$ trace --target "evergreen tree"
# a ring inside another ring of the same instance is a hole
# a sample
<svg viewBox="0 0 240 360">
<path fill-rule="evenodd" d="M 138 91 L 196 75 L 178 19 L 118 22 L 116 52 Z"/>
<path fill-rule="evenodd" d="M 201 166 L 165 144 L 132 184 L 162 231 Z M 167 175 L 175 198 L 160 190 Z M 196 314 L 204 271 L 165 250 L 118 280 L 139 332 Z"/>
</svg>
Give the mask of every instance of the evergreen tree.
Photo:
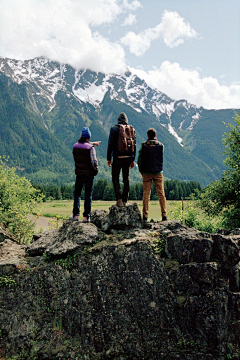
<svg viewBox="0 0 240 360">
<path fill-rule="evenodd" d="M 73 198 L 74 187 L 72 186 L 62 185 L 60 189 L 61 191 L 62 199 L 67 200 L 72 200 Z"/>
<path fill-rule="evenodd" d="M 104 190 L 102 198 L 102 200 L 105 200 L 110 201 L 115 199 L 114 189 L 112 183 L 108 183 Z"/>
<path fill-rule="evenodd" d="M 129 200 L 137 200 L 136 190 L 135 189 L 135 185 L 131 185 L 129 191 Z"/>
<path fill-rule="evenodd" d="M 137 183 L 135 184 L 135 188 L 137 199 L 138 200 L 142 200 L 143 194 L 143 188 L 142 183 Z"/>
<path fill-rule="evenodd" d="M 104 191 L 107 185 L 108 185 L 108 181 L 105 179 L 99 179 L 98 181 L 94 183 L 93 192 L 93 196 L 92 194 L 93 200 L 102 200 L 103 198 Z"/>
</svg>

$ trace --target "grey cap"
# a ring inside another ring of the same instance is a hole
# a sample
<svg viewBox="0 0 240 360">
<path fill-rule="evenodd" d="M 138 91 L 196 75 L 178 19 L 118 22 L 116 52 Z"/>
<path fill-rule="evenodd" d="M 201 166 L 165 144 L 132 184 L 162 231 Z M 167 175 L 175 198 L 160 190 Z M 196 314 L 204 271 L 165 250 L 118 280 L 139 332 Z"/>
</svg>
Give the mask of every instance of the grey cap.
<svg viewBox="0 0 240 360">
<path fill-rule="evenodd" d="M 127 115 L 123 112 L 121 113 L 120 114 L 118 118 L 118 124 L 128 124 L 128 120 Z"/>
</svg>

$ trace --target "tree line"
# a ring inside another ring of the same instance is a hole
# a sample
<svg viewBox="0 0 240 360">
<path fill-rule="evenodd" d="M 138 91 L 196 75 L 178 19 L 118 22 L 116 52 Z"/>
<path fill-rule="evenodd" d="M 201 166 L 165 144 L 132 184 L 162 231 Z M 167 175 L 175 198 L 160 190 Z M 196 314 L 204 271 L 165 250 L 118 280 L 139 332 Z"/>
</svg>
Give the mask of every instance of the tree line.
<svg viewBox="0 0 240 360">
<path fill-rule="evenodd" d="M 197 193 L 203 191 L 199 183 L 195 181 L 186 182 L 182 182 L 178 180 L 166 180 L 164 184 L 166 199 L 169 200 L 176 200 L 187 199 L 192 194 L 196 195 Z M 40 191 L 40 193 L 44 195 L 44 201 L 49 200 L 73 200 L 74 185 L 63 185 L 59 187 L 56 185 L 41 185 L 35 184 L 34 187 Z M 114 191 L 113 184 L 106 179 L 100 179 L 94 182 L 93 192 L 92 196 L 93 200 L 103 200 L 108 201 L 115 200 L 115 196 Z M 143 190 L 142 183 L 138 181 L 138 183 L 130 185 L 129 196 L 129 200 L 142 200 Z M 151 196 L 150 200 L 159 200 L 154 185 L 152 184 Z M 83 187 L 82 198 L 84 200 L 84 189 Z"/>
</svg>

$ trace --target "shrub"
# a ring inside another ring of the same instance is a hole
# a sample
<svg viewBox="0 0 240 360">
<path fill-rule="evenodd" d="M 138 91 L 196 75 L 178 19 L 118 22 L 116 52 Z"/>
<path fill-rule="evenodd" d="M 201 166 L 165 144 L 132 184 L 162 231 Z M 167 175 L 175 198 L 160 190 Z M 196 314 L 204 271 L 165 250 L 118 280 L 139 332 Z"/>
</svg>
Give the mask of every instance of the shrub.
<svg viewBox="0 0 240 360">
<path fill-rule="evenodd" d="M 233 229 L 240 226 L 240 192 L 239 188 L 240 180 L 240 116 L 235 112 L 235 125 L 229 124 L 227 125 L 230 129 L 229 133 L 224 133 L 223 144 L 225 148 L 224 152 L 226 155 L 225 163 L 229 168 L 223 172 L 221 179 L 207 186 L 207 187 L 200 197 L 199 204 L 198 204 L 207 215 L 212 218 L 222 216 L 222 223 L 225 228 Z"/>
<path fill-rule="evenodd" d="M 11 232 L 16 239 L 21 243 L 26 243 L 30 241 L 32 237 L 34 229 L 34 221 L 29 218 L 32 213 L 34 209 L 35 212 L 37 204 L 42 201 L 42 195 L 40 195 L 37 189 L 33 188 L 29 180 L 23 177 L 19 177 L 15 172 L 16 168 L 9 168 L 6 163 L 0 158 L 0 223 L 3 224 L 7 231 Z"/>
</svg>

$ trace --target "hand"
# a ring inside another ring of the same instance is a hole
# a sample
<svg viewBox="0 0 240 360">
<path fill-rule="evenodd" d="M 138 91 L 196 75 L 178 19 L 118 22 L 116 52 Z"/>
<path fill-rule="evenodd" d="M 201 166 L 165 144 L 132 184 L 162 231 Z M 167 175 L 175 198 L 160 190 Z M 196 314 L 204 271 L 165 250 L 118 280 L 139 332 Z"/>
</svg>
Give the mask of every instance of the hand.
<svg viewBox="0 0 240 360">
<path fill-rule="evenodd" d="M 95 141 L 97 142 L 92 142 L 92 145 L 100 146 L 98 145 L 102 142 L 100 141 Z"/>
<path fill-rule="evenodd" d="M 108 161 L 107 159 L 107 164 L 110 168 L 112 165 L 111 161 Z"/>
<path fill-rule="evenodd" d="M 130 169 L 132 169 L 133 168 L 135 163 L 134 162 L 133 160 L 130 165 Z"/>
</svg>

